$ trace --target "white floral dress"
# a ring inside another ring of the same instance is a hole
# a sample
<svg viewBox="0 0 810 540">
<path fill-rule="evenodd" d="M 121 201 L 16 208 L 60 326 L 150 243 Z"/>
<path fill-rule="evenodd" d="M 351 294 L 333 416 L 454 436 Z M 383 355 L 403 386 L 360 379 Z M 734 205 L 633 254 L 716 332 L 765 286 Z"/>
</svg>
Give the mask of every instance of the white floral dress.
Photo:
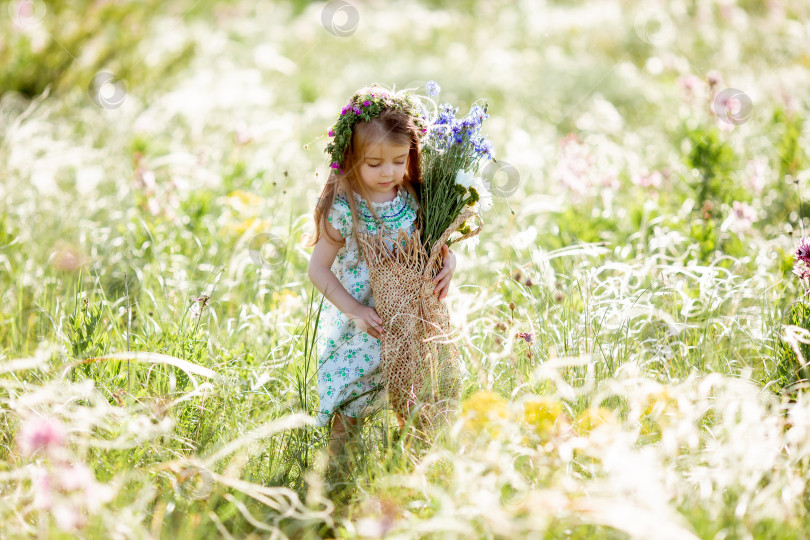
<svg viewBox="0 0 810 540">
<path fill-rule="evenodd" d="M 316 419 L 319 426 L 326 426 L 335 410 L 354 418 L 369 414 L 383 405 L 383 380 L 379 368 L 381 356 L 381 341 L 360 330 L 355 323 L 328 301 L 324 299 L 317 327 L 319 411 Z M 327 218 L 347 242 L 339 250 L 331 269 L 345 289 L 363 305 L 374 307 L 368 268 L 360 254 L 352 228 L 351 210 L 345 193 L 338 193 Z M 400 228 L 412 235 L 415 230 L 418 204 L 406 189 L 400 187 L 397 196 L 391 201 L 383 203 L 370 203 L 387 228 L 384 234 L 391 240 Z M 377 233 L 377 226 L 364 199 L 355 193 L 356 206 L 359 213 L 358 232 Z M 393 247 L 393 239 L 388 244 Z M 359 263 L 352 267 L 359 258 Z"/>
</svg>

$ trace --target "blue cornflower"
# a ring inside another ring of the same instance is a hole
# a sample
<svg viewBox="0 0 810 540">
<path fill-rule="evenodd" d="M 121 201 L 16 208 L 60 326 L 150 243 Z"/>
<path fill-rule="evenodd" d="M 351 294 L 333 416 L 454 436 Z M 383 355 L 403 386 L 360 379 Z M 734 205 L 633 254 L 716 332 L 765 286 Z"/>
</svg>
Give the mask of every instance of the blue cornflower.
<svg viewBox="0 0 810 540">
<path fill-rule="evenodd" d="M 482 137 L 478 137 L 474 142 L 474 152 L 477 157 L 486 157 L 491 159 L 493 154 L 493 148 L 491 143 L 486 139 Z"/>
<path fill-rule="evenodd" d="M 452 124 L 455 120 L 455 114 L 458 109 L 449 104 L 441 104 L 440 107 L 440 111 L 438 117 L 434 123 L 437 124 Z"/>
<path fill-rule="evenodd" d="M 461 121 L 461 125 L 471 132 L 476 131 L 480 128 L 480 123 L 474 117 L 465 116 Z"/>
<path fill-rule="evenodd" d="M 427 95 L 430 96 L 435 96 L 439 94 L 441 90 L 441 87 L 435 81 L 431 80 L 425 84 Z"/>
<path fill-rule="evenodd" d="M 469 115 L 474 118 L 480 123 L 485 119 L 489 117 L 485 110 L 477 104 L 474 104 L 470 111 Z"/>
</svg>

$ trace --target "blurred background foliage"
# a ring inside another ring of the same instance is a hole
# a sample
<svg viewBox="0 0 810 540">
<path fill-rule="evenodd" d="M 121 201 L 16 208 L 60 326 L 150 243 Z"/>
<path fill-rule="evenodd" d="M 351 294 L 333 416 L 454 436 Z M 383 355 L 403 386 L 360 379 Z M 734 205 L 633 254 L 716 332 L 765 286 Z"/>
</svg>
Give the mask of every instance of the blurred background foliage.
<svg viewBox="0 0 810 540">
<path fill-rule="evenodd" d="M 179 24 L 186 24 L 200 17 L 210 17 L 216 5 L 227 5 L 228 2 L 202 1 L 198 2 L 186 1 L 168 3 L 155 1 L 117 2 L 83 0 L 47 2 L 12 1 L 3 2 L 3 15 L 0 19 L 0 60 L 4 67 L 0 79 L 0 95 L 13 90 L 29 98 L 37 97 L 48 87 L 54 96 L 60 96 L 66 89 L 78 86 L 87 87 L 95 74 L 102 70 L 112 71 L 132 85 L 146 89 L 154 87 L 156 81 L 175 74 L 185 66 L 194 52 L 194 46 L 189 44 L 158 59 L 138 45 L 150 33 L 155 18 L 175 17 Z"/>
</svg>

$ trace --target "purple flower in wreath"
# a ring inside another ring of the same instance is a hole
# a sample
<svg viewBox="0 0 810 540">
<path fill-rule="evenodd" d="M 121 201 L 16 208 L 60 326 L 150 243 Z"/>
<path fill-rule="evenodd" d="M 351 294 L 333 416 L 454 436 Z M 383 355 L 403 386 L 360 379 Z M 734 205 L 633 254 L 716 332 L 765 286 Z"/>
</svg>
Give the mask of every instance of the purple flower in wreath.
<svg viewBox="0 0 810 540">
<path fill-rule="evenodd" d="M 363 102 L 363 105 L 364 107 L 368 107 L 370 104 L 370 102 L 366 100 L 366 101 Z"/>
</svg>

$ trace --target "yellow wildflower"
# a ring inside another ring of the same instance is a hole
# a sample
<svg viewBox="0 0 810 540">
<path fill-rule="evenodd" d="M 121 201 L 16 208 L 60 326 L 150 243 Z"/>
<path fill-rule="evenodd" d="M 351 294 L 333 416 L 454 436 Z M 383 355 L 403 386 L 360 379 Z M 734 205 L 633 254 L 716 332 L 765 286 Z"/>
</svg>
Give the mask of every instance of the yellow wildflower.
<svg viewBox="0 0 810 540">
<path fill-rule="evenodd" d="M 236 236 L 240 236 L 249 230 L 256 232 L 265 232 L 269 230 L 271 226 L 270 220 L 251 218 L 250 218 L 236 222 L 227 222 L 224 228 L 226 233 Z"/>
<path fill-rule="evenodd" d="M 552 398 L 543 396 L 532 396 L 522 401 L 523 409 L 523 415 L 522 420 L 528 428 L 542 440 L 544 440 L 558 433 L 561 429 L 567 425 L 561 402 Z"/>
<path fill-rule="evenodd" d="M 581 434 L 586 434 L 602 426 L 615 426 L 620 423 L 613 410 L 608 408 L 599 406 L 586 409 L 579 417 L 577 423 L 577 432 Z"/>
<path fill-rule="evenodd" d="M 644 415 L 657 419 L 666 414 L 671 413 L 678 409 L 678 404 L 676 399 L 672 397 L 666 389 L 659 391 L 648 396 L 646 405 L 643 411 Z"/>
<path fill-rule="evenodd" d="M 662 390 L 648 395 L 640 418 L 641 432 L 644 435 L 652 435 L 655 440 L 660 436 L 662 427 L 670 423 L 671 419 L 677 412 L 679 408 L 677 399 L 670 395 L 666 388 Z"/>
<path fill-rule="evenodd" d="M 228 195 L 228 203 L 237 210 L 241 211 L 249 209 L 255 209 L 259 207 L 263 204 L 264 200 L 263 198 L 253 193 L 242 190 L 235 190 Z"/>
<path fill-rule="evenodd" d="M 506 401 L 494 392 L 487 390 L 482 390 L 474 393 L 466 400 L 462 404 L 462 413 L 464 417 L 464 426 L 466 430 L 478 433 L 485 431 L 494 435 L 500 432 L 499 425 L 506 420 L 508 407 Z"/>
</svg>

